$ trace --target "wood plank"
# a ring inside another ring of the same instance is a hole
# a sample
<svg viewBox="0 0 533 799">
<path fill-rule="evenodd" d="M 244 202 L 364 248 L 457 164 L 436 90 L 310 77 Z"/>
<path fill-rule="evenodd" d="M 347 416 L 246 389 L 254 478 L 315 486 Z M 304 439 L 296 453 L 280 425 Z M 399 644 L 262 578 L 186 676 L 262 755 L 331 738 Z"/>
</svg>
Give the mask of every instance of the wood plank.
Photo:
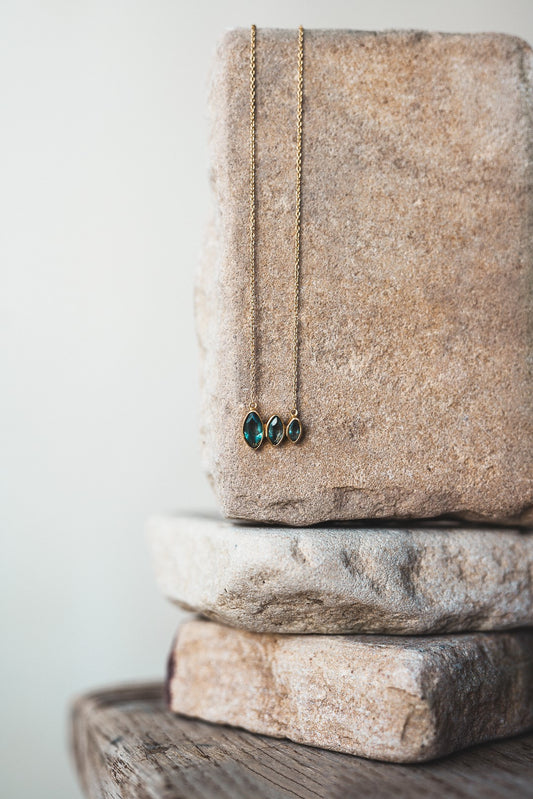
<svg viewBox="0 0 533 799">
<path fill-rule="evenodd" d="M 71 712 L 71 737 L 74 757 L 83 791 L 91 799 L 228 799 L 357 799 L 370 796 L 374 799 L 409 799 L 413 797 L 459 799 L 500 799 L 533 797 L 533 733 L 476 747 L 432 763 L 408 766 L 378 762 L 304 746 L 239 730 L 175 716 L 166 709 L 161 684 L 116 687 L 88 694 L 76 700 Z"/>
</svg>

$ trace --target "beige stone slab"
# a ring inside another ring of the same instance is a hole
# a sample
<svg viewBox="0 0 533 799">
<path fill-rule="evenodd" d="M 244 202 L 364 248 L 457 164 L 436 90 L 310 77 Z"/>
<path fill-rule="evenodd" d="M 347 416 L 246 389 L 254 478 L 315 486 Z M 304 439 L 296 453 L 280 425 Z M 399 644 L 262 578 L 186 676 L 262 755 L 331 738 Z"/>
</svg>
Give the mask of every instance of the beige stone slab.
<svg viewBox="0 0 533 799">
<path fill-rule="evenodd" d="M 414 32 L 308 31 L 305 43 L 299 408 L 306 432 L 301 444 L 250 450 L 242 440 L 241 427 L 249 396 L 248 193 L 248 29 L 226 33 L 217 51 L 211 82 L 211 174 L 216 213 L 196 285 L 196 317 L 202 357 L 201 435 L 204 464 L 226 517 L 300 525 L 335 519 L 432 517 L 448 513 L 479 521 L 529 523 L 533 518 L 532 306 L 533 302 L 533 136 L 532 50 L 521 38 L 498 34 L 449 34 Z M 260 411 L 265 420 L 275 412 L 287 419 L 291 404 L 292 265 L 293 261 L 296 31 L 259 30 L 257 43 L 257 346 Z"/>
<path fill-rule="evenodd" d="M 181 514 L 156 517 L 149 522 L 149 539 L 158 585 L 165 596 L 185 608 L 233 626 L 260 632 L 324 633 L 387 633 L 398 634 L 500 629 L 533 624 L 533 531 L 441 526 L 295 528 L 240 525 L 212 517 Z"/>
<path fill-rule="evenodd" d="M 175 712 L 323 748 L 394 762 L 426 761 L 482 741 L 517 734 L 533 725 L 533 630 L 504 633 L 481 633 L 413 638 L 370 636 L 306 636 L 257 634 L 232 629 L 213 622 L 194 620 L 181 626 L 169 660 L 168 693 L 170 708 Z"/>
</svg>

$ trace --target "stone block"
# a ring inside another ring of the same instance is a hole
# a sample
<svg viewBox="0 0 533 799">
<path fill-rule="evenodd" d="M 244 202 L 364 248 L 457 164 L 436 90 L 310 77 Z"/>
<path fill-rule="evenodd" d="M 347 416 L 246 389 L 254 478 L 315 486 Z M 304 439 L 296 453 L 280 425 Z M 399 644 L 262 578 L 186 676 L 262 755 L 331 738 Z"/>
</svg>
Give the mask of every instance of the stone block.
<svg viewBox="0 0 533 799">
<path fill-rule="evenodd" d="M 342 636 L 300 636 L 251 633 L 233 629 L 208 621 L 193 620 L 181 626 L 170 656 L 167 689 L 169 705 L 172 711 L 213 722 L 241 727 L 256 733 L 288 738 L 296 742 L 386 761 L 401 762 L 426 761 L 486 740 L 513 735 L 533 725 L 533 631 L 464 634 L 428 637 Z"/>
<path fill-rule="evenodd" d="M 171 515 L 153 518 L 149 525 L 150 544 L 158 583 L 162 593 L 182 607 L 226 624 L 259 632 L 324 633 L 376 633 L 411 634 L 501 629 L 533 624 L 533 531 L 434 525 L 295 528 L 241 525 L 205 516 Z"/>
<path fill-rule="evenodd" d="M 196 319 L 202 357 L 201 437 L 204 462 L 224 516 L 303 526 L 327 520 L 432 517 L 451 514 L 468 520 L 528 524 L 533 518 L 532 306 L 533 302 L 533 131 L 532 50 L 522 39 L 502 34 L 448 34 L 413 31 L 307 31 L 305 44 L 300 323 L 300 414 L 306 431 L 301 443 L 248 449 L 241 434 L 249 396 L 248 190 L 249 84 L 249 30 L 229 30 L 218 47 L 211 80 L 211 170 L 215 212 L 196 286 Z M 259 29 L 257 39 L 257 339 L 259 409 L 264 421 L 274 412 L 287 420 L 291 405 L 291 358 L 297 31 Z"/>
</svg>

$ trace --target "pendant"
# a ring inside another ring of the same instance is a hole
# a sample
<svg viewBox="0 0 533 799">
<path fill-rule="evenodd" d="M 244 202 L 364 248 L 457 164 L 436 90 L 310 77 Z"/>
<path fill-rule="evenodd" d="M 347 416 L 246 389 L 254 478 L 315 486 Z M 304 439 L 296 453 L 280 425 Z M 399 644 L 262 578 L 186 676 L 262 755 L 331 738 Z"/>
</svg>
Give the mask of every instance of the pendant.
<svg viewBox="0 0 533 799">
<path fill-rule="evenodd" d="M 302 424 L 298 416 L 293 415 L 289 420 L 288 424 L 287 422 L 286 432 L 288 439 L 293 443 L 297 443 L 301 439 L 303 432 Z"/>
<path fill-rule="evenodd" d="M 246 416 L 243 423 L 243 436 L 246 443 L 254 450 L 260 447 L 264 437 L 264 430 L 262 421 L 256 410 L 250 410 Z"/>
<path fill-rule="evenodd" d="M 265 433 L 267 438 L 272 445 L 277 447 L 282 441 L 285 434 L 285 427 L 283 422 L 278 415 L 272 415 L 265 426 Z"/>
</svg>

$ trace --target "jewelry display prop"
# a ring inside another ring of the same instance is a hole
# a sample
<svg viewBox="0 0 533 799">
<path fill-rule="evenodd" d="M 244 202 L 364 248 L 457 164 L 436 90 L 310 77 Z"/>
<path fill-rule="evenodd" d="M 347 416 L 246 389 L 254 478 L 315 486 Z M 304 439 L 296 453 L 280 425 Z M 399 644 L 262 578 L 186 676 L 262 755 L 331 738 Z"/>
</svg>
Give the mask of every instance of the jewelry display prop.
<svg viewBox="0 0 533 799">
<path fill-rule="evenodd" d="M 533 631 L 398 638 L 377 636 L 306 636 L 262 634 L 234 630 L 211 621 L 192 620 L 181 626 L 170 654 L 167 687 L 169 706 L 174 712 L 310 745 L 382 760 L 404 763 L 427 761 L 479 742 L 520 733 L 533 725 L 533 695 L 531 691 L 531 665 L 533 658 Z"/>
<path fill-rule="evenodd" d="M 383 527 L 297 528 L 238 525 L 208 516 L 171 515 L 152 518 L 149 527 L 149 537 L 156 578 L 162 594 L 180 606 L 231 626 L 258 632 L 343 634 L 354 633 L 421 634 L 502 629 L 533 625 L 533 585 L 529 577 L 533 564 L 533 531 L 527 533 L 509 529 L 435 526 Z"/>
<path fill-rule="evenodd" d="M 219 47 L 212 75 L 212 181 L 216 206 L 196 287 L 196 315 L 202 361 L 201 431 L 204 460 L 225 518 L 186 514 L 152 518 L 148 531 L 158 585 L 164 595 L 182 608 L 207 618 L 184 622 L 171 646 L 166 687 L 167 705 L 174 713 L 309 745 L 396 763 L 421 763 L 482 742 L 516 734 L 533 727 L 533 529 L 523 529 L 533 518 L 532 312 L 533 308 L 533 57 L 525 41 L 506 35 L 397 32 L 255 30 L 228 31 Z M 288 769 L 292 787 L 302 784 Z"/>
<path fill-rule="evenodd" d="M 256 41 L 254 192 L 255 225 L 254 294 L 256 436 L 262 440 L 270 419 L 272 440 L 282 443 L 253 452 L 243 438 L 242 421 L 250 410 L 250 157 L 250 30 L 228 31 L 217 50 L 211 82 L 211 174 L 216 208 L 196 286 L 196 316 L 202 362 L 201 432 L 203 460 L 223 513 L 228 517 L 303 526 L 328 520 L 431 517 L 443 515 L 499 524 L 527 524 L 533 521 L 533 415 L 531 319 L 533 300 L 533 105 L 531 48 L 518 38 L 501 34 L 445 34 L 414 31 L 306 31 L 303 50 L 300 288 L 297 318 L 294 312 L 294 195 L 298 70 L 298 32 L 259 29 Z M 293 380 L 291 345 L 296 317 L 298 325 L 298 409 L 306 429 L 296 448 L 280 437 Z"/>
</svg>

